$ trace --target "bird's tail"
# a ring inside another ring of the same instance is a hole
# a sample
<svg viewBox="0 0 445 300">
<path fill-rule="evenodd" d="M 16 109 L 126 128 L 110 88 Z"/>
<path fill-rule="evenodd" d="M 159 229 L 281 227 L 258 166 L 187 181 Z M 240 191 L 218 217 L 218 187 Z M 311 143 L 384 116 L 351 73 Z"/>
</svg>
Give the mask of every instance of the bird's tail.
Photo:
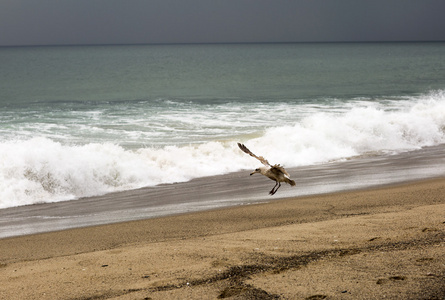
<svg viewBox="0 0 445 300">
<path fill-rule="evenodd" d="M 292 186 L 295 186 L 296 185 L 295 181 L 290 179 L 286 178 L 286 182 Z"/>
</svg>

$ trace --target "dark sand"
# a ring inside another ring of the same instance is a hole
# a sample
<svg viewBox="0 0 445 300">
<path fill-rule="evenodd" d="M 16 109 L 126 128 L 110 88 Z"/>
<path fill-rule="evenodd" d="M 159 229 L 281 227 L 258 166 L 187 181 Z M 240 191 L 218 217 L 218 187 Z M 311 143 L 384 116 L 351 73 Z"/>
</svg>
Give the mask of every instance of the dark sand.
<svg viewBox="0 0 445 300">
<path fill-rule="evenodd" d="M 445 179 L 443 146 L 390 157 L 371 157 L 292 171 L 293 176 L 299 184 L 295 189 L 285 185 L 277 192 L 286 197 L 291 193 L 311 194 L 310 190 L 325 194 L 295 197 L 262 203 L 274 182 L 248 176 L 245 172 L 196 180 L 190 182 L 66 202 L 2 210 L 0 228 L 5 232 L 19 227 L 28 229 L 12 235 L 72 227 L 68 223 L 80 216 L 73 229 L 4 238 L 0 240 L 0 299 L 335 299 L 445 299 Z M 178 210 L 176 215 L 94 226 L 94 220 L 98 215 L 103 223 L 117 222 L 140 210 L 149 215 L 151 209 L 162 211 L 157 216 L 172 214 L 167 209 L 178 205 L 192 209 L 215 209 L 184 214 L 185 210 Z M 439 178 L 412 181 L 424 177 L 439 176 Z M 42 216 L 51 217 L 46 224 Z M 195 199 L 193 208 L 187 205 Z"/>
</svg>

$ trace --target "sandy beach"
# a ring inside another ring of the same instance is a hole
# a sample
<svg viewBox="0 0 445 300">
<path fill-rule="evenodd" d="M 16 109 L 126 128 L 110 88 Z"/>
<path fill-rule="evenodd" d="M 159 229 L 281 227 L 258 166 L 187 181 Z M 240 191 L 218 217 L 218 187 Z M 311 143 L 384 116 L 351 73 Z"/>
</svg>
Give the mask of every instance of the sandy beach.
<svg viewBox="0 0 445 300">
<path fill-rule="evenodd" d="M 0 240 L 0 299 L 384 299 L 445 299 L 445 178 L 437 178 L 377 188 L 300 197 L 256 204 L 135 221 L 6 238 Z"/>
</svg>

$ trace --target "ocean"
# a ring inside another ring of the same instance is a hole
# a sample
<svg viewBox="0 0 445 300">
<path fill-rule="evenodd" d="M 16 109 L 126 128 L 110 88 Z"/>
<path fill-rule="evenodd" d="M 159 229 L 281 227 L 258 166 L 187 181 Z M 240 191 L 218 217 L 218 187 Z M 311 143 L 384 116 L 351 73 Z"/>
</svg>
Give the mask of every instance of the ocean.
<svg viewBox="0 0 445 300">
<path fill-rule="evenodd" d="M 178 182 L 256 168 L 259 163 L 238 149 L 237 142 L 245 143 L 255 154 L 264 156 L 272 163 L 278 163 L 290 168 L 332 163 L 353 158 L 395 154 L 412 151 L 445 143 L 445 43 L 301 43 L 291 44 L 144 45 L 114 46 L 30 47 L 2 47 L 0 53 L 0 208 L 72 200 L 115 192 Z"/>
</svg>

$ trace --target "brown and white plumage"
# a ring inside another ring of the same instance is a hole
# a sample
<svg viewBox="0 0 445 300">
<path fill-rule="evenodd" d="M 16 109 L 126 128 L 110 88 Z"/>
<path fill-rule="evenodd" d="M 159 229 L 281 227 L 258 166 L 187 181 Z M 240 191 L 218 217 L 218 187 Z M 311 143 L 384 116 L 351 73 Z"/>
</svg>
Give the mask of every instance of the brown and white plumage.
<svg viewBox="0 0 445 300">
<path fill-rule="evenodd" d="M 276 183 L 275 185 L 269 193 L 270 195 L 274 195 L 277 191 L 281 185 L 281 182 L 286 182 L 292 186 L 296 186 L 295 181 L 291 180 L 289 174 L 283 167 L 278 164 L 272 165 L 262 156 L 258 156 L 251 152 L 244 144 L 238 143 L 239 148 L 244 152 L 257 159 L 264 165 L 260 167 L 253 171 L 250 175 L 257 173 L 259 173 L 275 181 Z"/>
</svg>

